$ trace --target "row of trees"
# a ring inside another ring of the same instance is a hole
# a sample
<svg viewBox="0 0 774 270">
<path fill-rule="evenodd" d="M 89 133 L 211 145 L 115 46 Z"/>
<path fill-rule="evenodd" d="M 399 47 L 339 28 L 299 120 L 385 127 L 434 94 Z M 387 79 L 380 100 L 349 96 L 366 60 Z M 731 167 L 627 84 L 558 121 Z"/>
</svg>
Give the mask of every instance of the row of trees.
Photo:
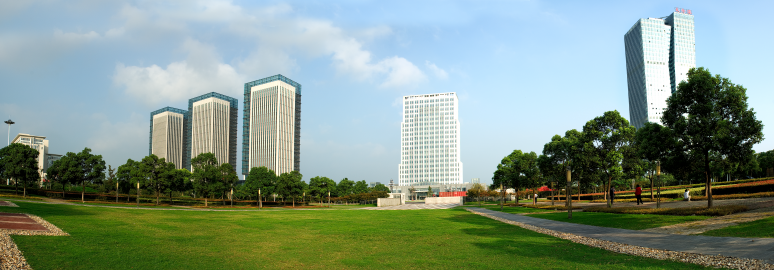
<svg viewBox="0 0 774 270">
<path fill-rule="evenodd" d="M 39 153 L 37 150 L 25 145 L 17 143 L 13 143 L 6 147 L 0 149 L 0 175 L 4 179 L 13 179 L 18 193 L 18 186 L 21 182 L 23 189 L 24 195 L 26 198 L 26 188 L 32 184 L 40 181 L 40 172 L 37 160 Z"/>
<path fill-rule="evenodd" d="M 254 167 L 249 172 L 245 180 L 245 184 L 244 188 L 248 193 L 256 195 L 256 197 L 262 199 L 266 196 L 270 196 L 274 194 L 290 199 L 294 202 L 301 196 L 308 196 L 311 198 L 315 198 L 322 203 L 324 198 L 337 197 L 345 197 L 349 196 L 348 200 L 357 200 L 365 197 L 359 194 L 367 194 L 373 191 L 389 192 L 389 190 L 385 185 L 380 184 L 373 188 L 369 188 L 364 179 L 356 182 L 346 178 L 342 179 L 338 184 L 333 180 L 327 177 L 317 176 L 310 179 L 309 183 L 301 181 L 301 175 L 297 172 L 284 173 L 277 176 L 275 172 L 265 167 Z"/>
<path fill-rule="evenodd" d="M 711 187 L 712 180 L 727 176 L 746 176 L 774 166 L 774 152 L 755 154 L 751 147 L 763 140 L 762 123 L 755 118 L 755 112 L 748 108 L 745 88 L 717 75 L 713 76 L 705 68 L 692 68 L 688 73 L 688 80 L 680 83 L 677 90 L 667 101 L 668 107 L 661 113 L 663 126 L 655 123 L 646 123 L 640 130 L 636 129 L 616 111 L 609 111 L 587 122 L 580 131 L 574 129 L 566 131 L 564 136 L 556 135 L 545 145 L 541 156 L 533 152 L 525 153 L 518 149 L 502 159 L 493 176 L 493 187 L 536 188 L 549 182 L 556 182 L 559 187 L 574 188 L 565 182 L 567 169 L 571 171 L 572 179 L 576 181 L 578 190 L 599 187 L 608 190 L 617 183 L 627 183 L 632 179 L 649 178 L 652 186 L 657 167 L 679 179 L 702 179 L 706 186 L 705 190 L 709 208 L 713 205 Z M 608 207 L 612 204 L 608 198 Z"/>
</svg>

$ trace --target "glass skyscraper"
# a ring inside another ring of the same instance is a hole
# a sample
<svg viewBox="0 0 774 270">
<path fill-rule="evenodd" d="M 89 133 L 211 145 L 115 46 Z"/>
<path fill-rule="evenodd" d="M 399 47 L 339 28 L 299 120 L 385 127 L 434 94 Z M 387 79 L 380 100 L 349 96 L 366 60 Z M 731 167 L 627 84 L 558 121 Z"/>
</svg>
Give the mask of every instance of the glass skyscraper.
<svg viewBox="0 0 774 270">
<path fill-rule="evenodd" d="M 404 96 L 403 119 L 401 126 L 401 161 L 399 165 L 399 186 L 427 185 L 462 184 L 463 167 L 460 158 L 460 128 L 458 118 L 458 99 L 455 92 L 434 94 Z"/>
<path fill-rule="evenodd" d="M 242 174 L 247 175 L 252 167 L 266 167 L 278 174 L 294 171 L 300 171 L 300 131 L 301 109 L 301 85 L 294 81 L 282 75 L 277 75 L 246 83 L 244 87 L 243 140 L 242 149 Z"/>
<path fill-rule="evenodd" d="M 184 154 L 187 158 L 185 166 L 190 170 L 191 168 L 191 160 L 202 153 L 213 153 L 219 164 L 227 163 L 231 164 L 236 172 L 238 103 L 237 99 L 214 92 L 212 92 L 191 99 L 189 100 L 188 119 L 188 123 L 186 137 L 186 146 Z"/>
<path fill-rule="evenodd" d="M 185 140 L 184 139 L 187 125 L 188 113 L 187 111 L 171 107 L 166 107 L 161 109 L 151 112 L 150 123 L 150 139 L 149 154 L 154 154 L 160 158 L 164 158 L 166 162 L 171 162 L 175 165 L 176 169 L 184 168 L 186 158 L 184 155 Z"/>
<path fill-rule="evenodd" d="M 662 112 L 666 109 L 666 101 L 671 94 L 677 90 L 677 85 L 682 81 L 687 79 L 687 70 L 696 66 L 695 53 L 694 18 L 691 10 L 676 8 L 675 12 L 666 17 L 658 18 L 644 18 L 637 21 L 624 36 L 630 116 L 630 123 L 639 129 L 647 122 L 661 123 Z"/>
</svg>

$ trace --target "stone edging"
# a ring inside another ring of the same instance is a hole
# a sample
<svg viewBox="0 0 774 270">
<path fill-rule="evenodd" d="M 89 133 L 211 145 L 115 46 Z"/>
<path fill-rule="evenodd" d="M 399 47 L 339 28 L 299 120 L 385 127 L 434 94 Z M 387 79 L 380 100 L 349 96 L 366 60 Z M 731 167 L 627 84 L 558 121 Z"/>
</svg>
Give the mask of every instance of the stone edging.
<svg viewBox="0 0 774 270">
<path fill-rule="evenodd" d="M 774 269 L 774 265 L 766 263 L 760 260 L 731 257 L 716 255 L 708 255 L 648 248 L 602 240 L 566 233 L 559 232 L 501 218 L 469 209 L 465 209 L 471 212 L 479 215 L 536 232 L 549 235 L 574 242 L 615 252 L 632 255 L 663 260 L 670 260 L 695 264 L 711 267 L 718 267 L 738 269 Z"/>
<path fill-rule="evenodd" d="M 7 205 L 0 205 L 0 206 L 11 207 L 20 207 L 11 201 L 4 200 L 6 201 L 2 201 L 9 204 Z"/>
<path fill-rule="evenodd" d="M 37 216 L 29 214 L 24 214 L 26 215 L 48 229 L 49 231 L 44 232 L 40 231 L 18 230 L 0 229 L 0 269 L 23 269 L 25 270 L 32 269 L 26 261 L 22 253 L 9 235 L 35 235 L 58 236 L 69 236 L 69 234 L 52 224 Z"/>
</svg>

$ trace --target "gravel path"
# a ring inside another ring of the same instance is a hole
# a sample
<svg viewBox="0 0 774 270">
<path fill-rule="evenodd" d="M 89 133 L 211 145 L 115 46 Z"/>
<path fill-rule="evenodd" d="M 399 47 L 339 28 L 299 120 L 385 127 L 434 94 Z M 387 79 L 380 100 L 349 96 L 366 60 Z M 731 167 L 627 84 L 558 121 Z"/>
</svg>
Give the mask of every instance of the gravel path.
<svg viewBox="0 0 774 270">
<path fill-rule="evenodd" d="M 644 233 L 638 231 L 608 228 L 554 221 L 528 217 L 477 208 L 466 208 L 471 212 L 506 223 L 518 226 L 526 229 L 583 244 L 615 252 L 664 260 L 671 260 L 696 264 L 712 267 L 720 267 L 738 269 L 774 269 L 770 259 L 740 258 L 748 256 L 737 256 L 711 255 L 704 252 L 692 252 L 668 250 L 664 248 L 645 247 L 620 242 L 632 242 L 661 247 L 665 246 L 680 249 L 679 244 L 686 244 L 694 247 L 694 251 L 704 251 L 711 250 L 714 254 L 718 254 L 718 246 L 734 249 L 728 240 L 736 240 L 728 237 L 682 236 L 661 237 L 664 234 Z M 774 251 L 773 247 L 771 251 L 762 250 L 753 257 L 773 257 Z M 612 239 L 627 240 L 626 235 L 620 236 L 630 231 L 635 241 L 610 241 L 603 238 Z M 771 248 L 774 244 L 774 239 L 767 239 L 771 242 L 757 247 L 763 248 Z M 751 239 L 745 239 L 748 246 L 752 247 L 761 243 L 750 243 Z M 672 239 L 676 237 L 692 237 L 693 241 L 682 239 Z M 583 236 L 584 232 L 588 232 L 596 237 Z M 739 254 L 738 250 L 727 253 Z M 576 233 L 569 233 L 565 231 L 571 231 Z M 548 229 L 544 227 L 549 227 L 555 229 Z M 763 242 L 767 242 L 765 238 Z"/>
<path fill-rule="evenodd" d="M 25 214 L 29 217 L 46 228 L 47 231 L 14 230 L 8 229 L 0 229 L 0 269 L 4 270 L 9 269 L 32 269 L 27 263 L 23 255 L 14 242 L 10 235 L 33 235 L 56 236 L 69 236 L 69 234 L 52 224 L 37 216 L 29 214 Z"/>
</svg>

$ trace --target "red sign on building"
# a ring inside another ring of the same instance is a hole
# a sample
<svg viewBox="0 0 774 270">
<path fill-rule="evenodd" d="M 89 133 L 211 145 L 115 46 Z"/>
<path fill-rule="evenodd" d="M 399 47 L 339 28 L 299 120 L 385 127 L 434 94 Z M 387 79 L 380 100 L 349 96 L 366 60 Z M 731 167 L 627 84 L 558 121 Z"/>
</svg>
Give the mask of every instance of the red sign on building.
<svg viewBox="0 0 774 270">
<path fill-rule="evenodd" d="M 455 191 L 453 192 L 439 192 L 439 196 L 442 197 L 462 197 L 466 196 L 466 191 Z"/>
</svg>

